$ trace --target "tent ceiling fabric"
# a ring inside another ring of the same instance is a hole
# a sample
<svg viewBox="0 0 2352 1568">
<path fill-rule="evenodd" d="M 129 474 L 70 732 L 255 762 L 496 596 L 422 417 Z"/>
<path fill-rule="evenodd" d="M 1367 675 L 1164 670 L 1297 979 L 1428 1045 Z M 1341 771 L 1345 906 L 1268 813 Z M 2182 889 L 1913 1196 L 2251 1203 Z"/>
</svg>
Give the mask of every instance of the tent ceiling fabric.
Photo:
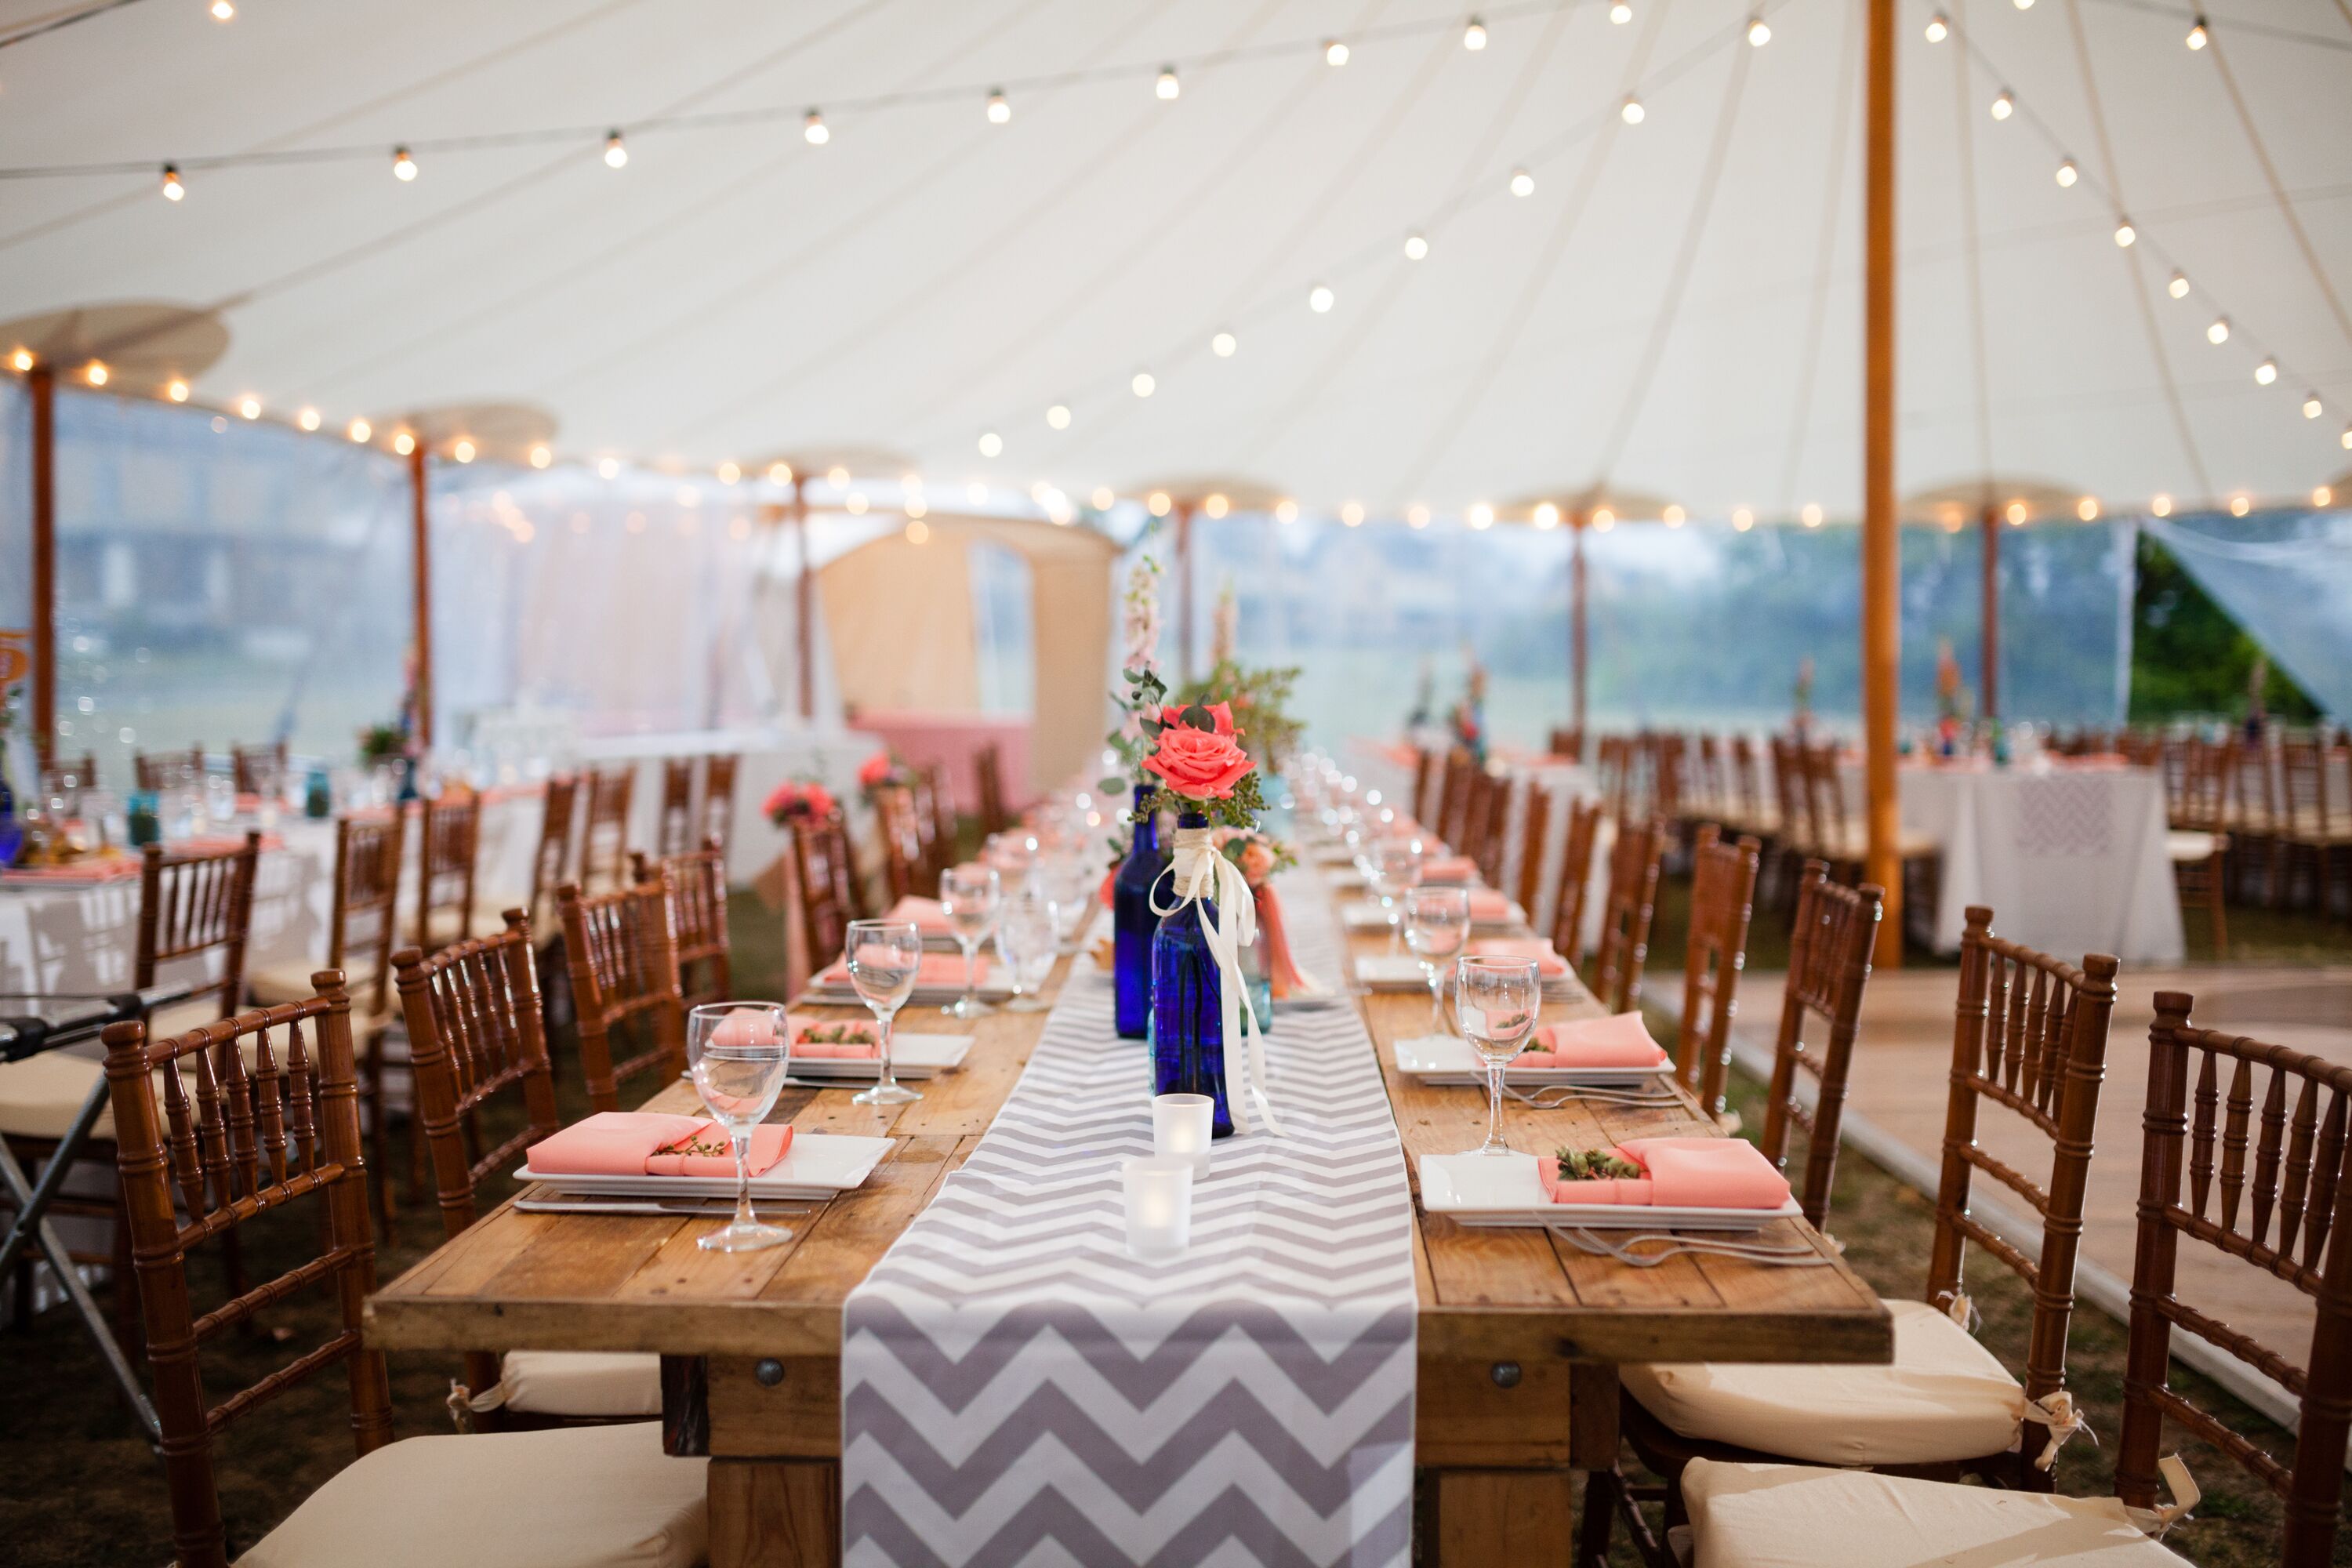
<svg viewBox="0 0 2352 1568">
<path fill-rule="evenodd" d="M 333 6 L 247 5 L 225 27 L 194 5 L 123 6 L 0 51 L 0 165 L 122 163 L 124 173 L 0 179 L 0 266 L 20 311 L 111 299 L 179 299 L 219 313 L 233 336 L 198 397 L 320 407 L 329 421 L 496 395 L 547 408 L 563 457 L 712 466 L 856 439 L 907 454 L 931 480 L 1087 490 L 1165 472 L 1277 474 L 1307 508 L 1456 510 L 1568 479 L 1653 491 L 1700 514 L 1853 510 L 1859 488 L 1859 138 L 1833 168 L 1858 7 L 1837 0 L 1769 0 L 1769 45 L 1748 49 L 1745 6 L 1640 0 L 1622 27 L 1598 5 L 1525 0 L 1487 9 L 1487 47 L 1461 47 L 1461 7 L 1412 0 L 1219 0 L 1101 5 L 1073 0 L 353 0 Z M 2352 338 L 2282 218 L 2208 52 L 2183 47 L 2186 9 L 2130 0 L 2075 0 L 2116 153 L 2107 170 L 2063 5 L 1969 7 L 1975 57 L 1921 38 L 1925 4 L 1901 7 L 1901 470 L 1910 489 L 1998 472 L 2063 474 L 2116 506 L 2200 493 L 2130 275 L 2137 268 L 2211 492 L 2300 499 L 2336 468 L 2352 395 Z M 2352 38 L 2332 0 L 2235 0 L 2211 25 L 2337 300 L 2352 293 Z M 1723 178 L 1645 395 L 1627 411 L 1738 55 L 1748 69 Z M 1979 446 L 1958 156 L 1965 125 L 1976 169 L 1991 426 Z M 2141 239 L 2118 250 L 2110 176 Z M 1640 125 L 1615 113 L 1639 54 Z M 2170 300 L 2158 257 L 2177 258 L 2195 288 Z M 2059 186 L 2053 140 L 2081 163 L 2083 184 Z M 417 178 L 393 178 L 394 144 L 417 143 Z M 1161 101 L 1151 78 L 1181 61 L 1181 97 Z M 185 200 L 158 195 L 166 159 L 184 170 Z M 811 146 L 799 121 L 822 105 L 831 139 Z M 629 131 L 625 168 L 602 157 L 612 126 Z M 2020 112 L 1997 123 L 1985 108 L 2006 85 Z M 1013 112 L 998 126 L 982 110 L 999 84 Z M 1554 244 L 1590 167 L 1590 202 Z M 1324 63 L 1327 37 L 1351 41 L 1344 68 Z M 2290 374 L 2256 384 L 2264 346 Z M 666 130 L 658 116 L 742 114 Z"/>
</svg>

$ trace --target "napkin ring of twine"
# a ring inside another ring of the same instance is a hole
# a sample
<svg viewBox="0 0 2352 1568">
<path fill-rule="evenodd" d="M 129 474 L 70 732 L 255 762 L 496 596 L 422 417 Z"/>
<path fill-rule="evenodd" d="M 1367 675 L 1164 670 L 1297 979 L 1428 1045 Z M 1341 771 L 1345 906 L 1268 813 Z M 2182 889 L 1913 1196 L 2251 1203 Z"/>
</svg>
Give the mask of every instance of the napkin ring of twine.
<svg viewBox="0 0 2352 1568">
<path fill-rule="evenodd" d="M 1176 900 L 1163 908 L 1155 882 L 1150 907 L 1163 919 L 1192 907 L 1222 979 L 1220 990 L 1227 1100 L 1236 1132 L 1251 1131 L 1250 1106 L 1255 1105 L 1268 1131 L 1282 1134 L 1266 1087 L 1267 1073 L 1264 1043 L 1253 1009 L 1245 1004 L 1239 952 L 1256 939 L 1255 902 L 1244 876 L 1212 843 L 1210 827 L 1178 827 L 1170 873 Z"/>
</svg>

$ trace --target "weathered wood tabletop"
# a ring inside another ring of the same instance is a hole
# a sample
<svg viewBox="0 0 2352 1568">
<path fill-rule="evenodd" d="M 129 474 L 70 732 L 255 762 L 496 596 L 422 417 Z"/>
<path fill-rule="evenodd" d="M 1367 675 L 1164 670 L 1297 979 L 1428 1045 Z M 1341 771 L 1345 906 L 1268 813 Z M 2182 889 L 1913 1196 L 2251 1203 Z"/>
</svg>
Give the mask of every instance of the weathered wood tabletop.
<svg viewBox="0 0 2352 1568">
<path fill-rule="evenodd" d="M 789 1217 L 796 1241 L 765 1252 L 727 1256 L 697 1247 L 709 1219 L 534 1215 L 503 1205 L 375 1293 L 367 1305 L 366 1337 L 383 1349 L 651 1351 L 702 1363 L 692 1386 L 708 1405 L 688 1426 L 711 1455 L 713 1567 L 837 1561 L 840 1320 L 844 1300 L 977 1142 L 1023 1069 L 1045 1015 L 1000 1012 L 971 1025 L 910 1009 L 922 1029 L 974 1034 L 963 1068 L 915 1084 L 924 1098 L 898 1109 L 856 1106 L 847 1089 L 786 1089 L 773 1116 L 807 1131 L 890 1134 L 897 1146 L 864 1186 Z M 1790 1269 L 1725 1258 L 1683 1257 L 1647 1269 L 1633 1269 L 1539 1229 L 1475 1229 L 1423 1213 L 1414 1244 L 1421 1301 L 1415 1458 L 1437 1489 L 1436 1559 L 1484 1563 L 1511 1540 L 1567 1540 L 1570 1468 L 1609 1463 L 1617 1446 L 1617 1364 L 1676 1360 L 1883 1363 L 1891 1356 L 1891 1325 L 1874 1293 L 1801 1220 L 1774 1221 L 1759 1239 L 1811 1245 L 1832 1259 L 1827 1267 Z M 1471 1087 L 1430 1088 L 1396 1071 L 1391 1041 L 1428 1031 L 1428 995 L 1406 991 L 1358 997 L 1381 1063 L 1406 1157 L 1473 1148 L 1485 1134 L 1485 1095 Z M 1717 1130 L 1691 1102 L 1670 1108 L 1570 1107 L 1544 1112 L 1507 1102 L 1506 1135 L 1528 1152 Z M 682 1082 L 662 1087 L 646 1109 L 698 1111 L 694 1091 Z M 1579 989 L 1576 1001 L 1547 1003 L 1547 1022 L 1597 1015 L 1600 1007 Z M 1387 951 L 1386 935 L 1351 936 L 1354 955 Z M 1045 994 L 1055 995 L 1079 957 L 1056 967 Z"/>
</svg>

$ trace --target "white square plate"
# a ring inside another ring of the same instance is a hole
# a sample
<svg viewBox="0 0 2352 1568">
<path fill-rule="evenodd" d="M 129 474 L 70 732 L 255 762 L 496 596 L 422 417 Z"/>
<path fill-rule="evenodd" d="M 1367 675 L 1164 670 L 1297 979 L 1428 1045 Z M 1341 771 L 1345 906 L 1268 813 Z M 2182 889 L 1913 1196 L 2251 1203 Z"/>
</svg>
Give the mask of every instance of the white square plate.
<svg viewBox="0 0 2352 1568">
<path fill-rule="evenodd" d="M 1388 911 L 1375 900 L 1360 900 L 1342 905 L 1340 911 L 1343 924 L 1351 932 L 1376 932 L 1388 928 Z M 1472 921 L 1471 931 L 1475 935 L 1507 935 L 1526 925 L 1524 913 L 1515 900 L 1502 918 Z"/>
<path fill-rule="evenodd" d="M 833 985 L 814 980 L 798 1001 L 806 1005 L 864 1007 L 862 1000 L 849 984 Z M 963 993 L 961 984 L 939 988 L 919 984 L 903 1005 L 907 1009 L 919 1009 L 925 1006 L 941 1006 L 958 1000 Z M 1006 1001 L 1013 994 L 1008 984 L 993 977 L 975 987 L 978 998 L 992 1003 Z"/>
<path fill-rule="evenodd" d="M 1485 1068 L 1467 1041 L 1455 1037 L 1432 1035 L 1396 1039 L 1391 1053 L 1400 1071 L 1432 1086 L 1469 1085 L 1485 1087 Z M 1532 1088 L 1559 1085 L 1650 1088 L 1650 1081 L 1671 1070 L 1671 1060 L 1651 1068 L 1542 1068 L 1510 1066 L 1506 1068 L 1505 1082 L 1513 1087 Z"/>
<path fill-rule="evenodd" d="M 1779 1218 L 1801 1216 L 1801 1207 L 1792 1195 L 1777 1210 L 1557 1204 L 1546 1197 L 1532 1154 L 1511 1159 L 1467 1153 L 1420 1156 L 1417 1164 L 1423 1205 L 1427 1214 L 1446 1215 L 1465 1226 L 1484 1227 L 1533 1226 L 1622 1230 L 1654 1230 L 1671 1227 L 1718 1231 L 1754 1231 Z"/>
<path fill-rule="evenodd" d="M 1428 991 L 1428 982 L 1419 960 L 1409 954 L 1383 953 L 1357 956 L 1354 961 L 1357 978 L 1361 984 L 1375 991 Z"/>
<path fill-rule="evenodd" d="M 971 1036 L 900 1032 L 892 1038 L 894 1077 L 919 1080 L 960 1066 L 971 1045 Z M 870 1081 L 878 1075 L 878 1058 L 805 1057 L 795 1050 L 791 1062 L 790 1074 L 796 1079 L 813 1080 Z"/>
<path fill-rule="evenodd" d="M 751 1180 L 750 1188 L 755 1199 L 825 1199 L 860 1185 L 892 1146 L 888 1138 L 796 1131 L 789 1151 L 773 1167 Z M 540 1183 L 570 1194 L 618 1196 L 732 1197 L 736 1189 L 735 1178 L 629 1175 L 550 1175 L 535 1173 L 528 1163 L 515 1173 L 517 1180 Z"/>
</svg>

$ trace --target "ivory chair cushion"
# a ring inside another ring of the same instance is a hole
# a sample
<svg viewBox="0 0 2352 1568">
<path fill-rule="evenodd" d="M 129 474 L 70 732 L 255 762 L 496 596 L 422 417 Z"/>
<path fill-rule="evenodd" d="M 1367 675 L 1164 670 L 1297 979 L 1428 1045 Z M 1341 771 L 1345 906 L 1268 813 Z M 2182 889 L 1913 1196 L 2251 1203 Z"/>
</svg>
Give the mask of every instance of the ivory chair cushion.
<svg viewBox="0 0 2352 1568">
<path fill-rule="evenodd" d="M 64 1137 L 93 1086 L 104 1082 L 102 1062 L 51 1049 L 16 1062 L 0 1064 L 0 1134 L 23 1138 L 53 1140 Z M 101 1110 L 93 1137 L 111 1140 L 110 1108 Z"/>
<path fill-rule="evenodd" d="M 502 1405 L 512 1412 L 570 1417 L 658 1416 L 662 1408 L 659 1355 L 650 1353 L 538 1352 L 517 1350 L 501 1357 Z"/>
<path fill-rule="evenodd" d="M 1825 1465 L 1895 1465 L 1958 1460 L 2003 1452 L 2016 1444 L 2026 1400 L 2023 1389 L 1994 1356 L 1941 1311 L 1922 1302 L 1885 1301 L 1893 1320 L 1894 1360 L 1890 1365 L 1686 1363 L 1622 1367 L 1622 1386 L 1669 1428 L 1683 1436 Z"/>
<path fill-rule="evenodd" d="M 2167 832 L 2165 841 L 2168 858 L 2172 861 L 2191 863 L 2208 860 L 2219 850 L 2226 846 L 2226 838 L 2222 836 L 2208 832 L 2175 829 Z"/>
<path fill-rule="evenodd" d="M 2116 1498 L 2079 1499 L 1892 1477 L 1868 1471 L 1696 1460 L 1686 1465 L 1681 1479 L 1695 1549 L 1692 1568 L 1924 1568 L 1930 1564 L 1964 1564 L 1976 1568 L 2064 1563 L 2092 1568 L 2150 1568 L 2184 1561 L 2140 1531 Z"/>
<path fill-rule="evenodd" d="M 239 1568 L 693 1568 L 707 1556 L 706 1460 L 664 1456 L 659 1422 L 511 1433 L 418 1436 L 389 1444 L 339 1472 L 236 1563 Z"/>
</svg>

